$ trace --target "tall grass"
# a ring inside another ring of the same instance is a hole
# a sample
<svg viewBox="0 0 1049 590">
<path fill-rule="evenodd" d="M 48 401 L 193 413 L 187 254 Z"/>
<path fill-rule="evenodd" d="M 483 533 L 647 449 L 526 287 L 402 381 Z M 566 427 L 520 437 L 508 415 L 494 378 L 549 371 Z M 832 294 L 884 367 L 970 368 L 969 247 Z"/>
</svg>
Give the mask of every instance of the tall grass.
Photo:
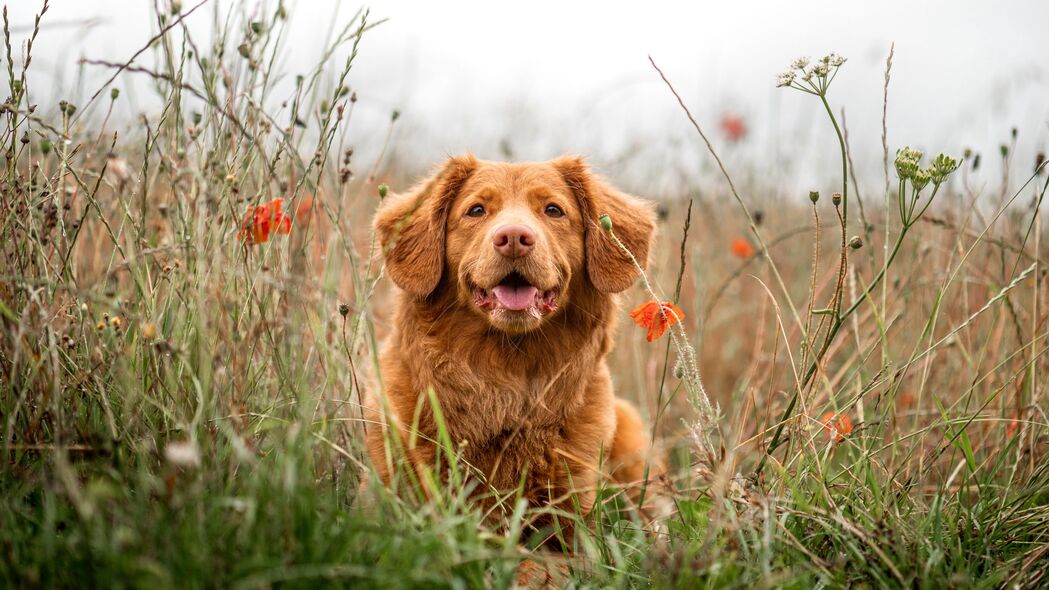
<svg viewBox="0 0 1049 590">
<path fill-rule="evenodd" d="M 81 96 L 57 97 L 26 82 L 44 3 L 35 30 L 17 39 L 4 16 L 9 96 L 2 106 L 4 166 L 0 176 L 0 432 L 4 457 L 0 474 L 0 583 L 5 586 L 218 587 L 236 586 L 509 587 L 522 560 L 550 564 L 554 584 L 600 587 L 791 586 L 983 587 L 1043 585 L 1049 565 L 1049 473 L 1045 387 L 1047 336 L 1040 208 L 1048 176 L 1010 158 L 1010 139 L 999 154 L 967 157 L 953 176 L 913 199 L 913 178 L 890 178 L 889 147 L 848 145 L 844 119 L 826 88 L 798 106 L 827 112 L 826 140 L 841 147 L 840 197 L 779 194 L 761 178 L 736 178 L 723 166 L 726 190 L 700 198 L 661 194 L 667 212 L 647 282 L 657 294 L 670 293 L 687 315 L 674 345 L 654 346 L 625 326 L 610 360 L 618 394 L 640 404 L 670 459 L 673 512 L 655 533 L 616 489 L 603 490 L 594 513 L 578 518 L 568 561 L 529 549 L 540 541 L 529 525 L 543 515 L 507 491 L 491 515 L 469 499 L 475 486 L 447 440 L 450 474 L 443 493 L 424 498 L 404 479 L 391 491 L 358 486 L 370 468 L 362 448 L 361 390 L 381 386 L 375 351 L 391 321 L 391 292 L 367 224 L 388 183 L 397 188 L 425 167 L 394 169 L 384 159 L 390 136 L 371 138 L 377 160 L 359 161 L 350 124 L 357 102 L 351 68 L 367 55 L 368 30 L 380 22 L 363 10 L 337 31 L 324 62 L 286 86 L 277 65 L 287 46 L 285 5 L 167 4 L 156 12 L 150 42 L 125 63 L 85 62 L 113 76 Z M 130 76 L 149 78 L 162 106 L 130 127 L 119 122 L 120 82 Z M 239 235 L 248 214 L 280 196 L 292 230 L 254 245 Z M 850 161 L 884 157 L 885 187 L 857 185 Z M 210 9 L 214 37 L 195 39 L 183 18 Z M 727 244 L 745 235 L 757 248 L 753 257 L 733 257 Z M 641 284 L 623 295 L 624 308 L 651 297 Z M 711 408 L 694 406 L 701 390 L 711 397 Z"/>
</svg>

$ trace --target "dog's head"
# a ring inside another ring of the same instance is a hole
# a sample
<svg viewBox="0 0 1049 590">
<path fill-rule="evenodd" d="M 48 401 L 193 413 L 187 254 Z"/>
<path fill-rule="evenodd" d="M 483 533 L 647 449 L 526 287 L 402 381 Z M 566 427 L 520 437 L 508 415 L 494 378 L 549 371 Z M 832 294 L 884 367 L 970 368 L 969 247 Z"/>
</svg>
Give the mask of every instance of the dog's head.
<svg viewBox="0 0 1049 590">
<path fill-rule="evenodd" d="M 481 161 L 469 155 L 449 159 L 435 174 L 407 193 L 387 196 L 374 222 L 382 243 L 388 274 L 399 287 L 416 298 L 428 299 L 438 295 L 451 295 L 461 305 L 484 317 L 494 328 L 513 334 L 534 330 L 575 299 L 586 296 L 582 289 L 607 294 L 619 292 L 632 285 L 639 275 L 635 262 L 600 224 L 599 218 L 606 213 L 613 220 L 615 234 L 642 267 L 646 264 L 654 226 L 650 204 L 617 191 L 592 174 L 580 157 L 564 157 L 544 163 L 502 163 Z"/>
</svg>

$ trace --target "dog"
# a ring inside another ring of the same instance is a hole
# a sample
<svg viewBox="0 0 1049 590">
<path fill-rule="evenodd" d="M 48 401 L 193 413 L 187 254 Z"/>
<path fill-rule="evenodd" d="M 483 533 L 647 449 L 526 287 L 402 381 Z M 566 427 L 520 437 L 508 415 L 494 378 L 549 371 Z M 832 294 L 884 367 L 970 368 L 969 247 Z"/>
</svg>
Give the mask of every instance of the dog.
<svg viewBox="0 0 1049 590">
<path fill-rule="evenodd" d="M 440 420 L 455 449 L 486 491 L 511 492 L 523 483 L 523 496 L 533 507 L 550 506 L 590 513 L 602 475 L 620 484 L 638 485 L 659 471 L 659 461 L 648 463 L 650 441 L 636 408 L 615 395 L 606 357 L 612 347 L 617 321 L 616 294 L 635 284 L 646 263 L 655 228 L 653 204 L 621 192 L 591 172 L 581 157 L 567 156 L 541 163 L 508 163 L 485 161 L 469 155 L 449 158 L 434 174 L 405 193 L 386 195 L 373 222 L 385 259 L 385 272 L 400 290 L 391 334 L 380 356 L 381 389 L 365 401 L 367 449 L 379 477 L 388 485 L 395 469 L 395 446 L 415 469 L 433 468 L 438 454 Z M 613 222 L 613 232 L 601 226 L 604 214 Z"/>
</svg>

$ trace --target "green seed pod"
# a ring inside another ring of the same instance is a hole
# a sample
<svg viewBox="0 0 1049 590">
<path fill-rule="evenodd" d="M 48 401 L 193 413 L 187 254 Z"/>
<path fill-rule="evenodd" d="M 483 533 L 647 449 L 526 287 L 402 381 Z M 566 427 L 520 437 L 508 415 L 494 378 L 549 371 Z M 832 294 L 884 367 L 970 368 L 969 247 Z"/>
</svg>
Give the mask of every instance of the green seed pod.
<svg viewBox="0 0 1049 590">
<path fill-rule="evenodd" d="M 841 193 L 837 192 L 833 192 L 835 193 L 832 193 L 832 204 L 836 207 L 840 205 L 842 201 L 842 197 Z"/>
<path fill-rule="evenodd" d="M 380 184 L 378 187 L 378 192 L 380 199 L 383 199 L 388 193 L 389 188 L 388 185 L 384 184 Z"/>
<path fill-rule="evenodd" d="M 818 191 L 810 191 L 809 193 L 809 197 L 810 201 L 814 204 L 818 202 L 820 196 Z"/>
<path fill-rule="evenodd" d="M 120 89 L 118 88 L 112 88 L 110 94 L 111 100 L 115 100 L 119 97 L 120 93 Z"/>
<path fill-rule="evenodd" d="M 612 220 L 608 214 L 603 214 L 599 217 L 599 221 L 602 227 L 607 231 L 611 231 L 613 227 Z"/>
<path fill-rule="evenodd" d="M 251 47 L 246 41 L 241 43 L 238 47 L 238 51 L 243 58 L 249 58 L 251 53 Z"/>
</svg>

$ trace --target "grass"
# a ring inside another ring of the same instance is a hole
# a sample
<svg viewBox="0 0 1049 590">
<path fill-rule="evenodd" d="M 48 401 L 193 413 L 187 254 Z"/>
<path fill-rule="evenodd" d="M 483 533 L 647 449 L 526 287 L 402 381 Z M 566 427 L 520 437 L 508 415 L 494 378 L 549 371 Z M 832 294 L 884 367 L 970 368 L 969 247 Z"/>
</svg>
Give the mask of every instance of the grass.
<svg viewBox="0 0 1049 590">
<path fill-rule="evenodd" d="M 156 13 L 153 38 L 134 62 L 90 64 L 113 74 L 105 85 L 62 103 L 26 82 L 36 30 L 13 40 L 5 15 L 9 97 L 1 109 L 0 318 L 0 586 L 263 587 L 509 587 L 522 560 L 557 561 L 553 555 L 528 551 L 538 541 L 527 525 L 543 511 L 523 506 L 510 490 L 493 517 L 468 500 L 474 485 L 451 455 L 447 493 L 422 500 L 407 479 L 388 490 L 359 491 L 366 463 L 358 401 L 363 388 L 377 386 L 376 347 L 389 328 L 392 294 L 368 228 L 383 182 L 401 188 L 421 170 L 393 166 L 385 157 L 391 135 L 378 139 L 376 161 L 363 162 L 349 149 L 356 94 L 349 84 L 354 60 L 365 59 L 368 30 L 380 22 L 363 10 L 336 35 L 331 48 L 351 55 L 334 70 L 328 60 L 287 85 L 276 66 L 287 47 L 282 4 L 240 13 L 189 3 Z M 889 146 L 850 146 L 829 87 L 830 71 L 798 106 L 826 111 L 825 139 L 840 146 L 841 206 L 830 196 L 782 195 L 760 178 L 734 179 L 723 165 L 725 193 L 690 199 L 670 194 L 648 280 L 623 295 L 625 309 L 664 292 L 687 313 L 666 344 L 648 344 L 632 326 L 624 326 L 610 360 L 618 394 L 639 403 L 671 460 L 674 510 L 659 533 L 648 532 L 627 500 L 610 488 L 577 528 L 565 583 L 586 587 L 1039 587 L 1049 571 L 1049 426 L 1045 388 L 1047 337 L 1040 210 L 1047 174 L 1012 160 L 1015 133 L 998 155 L 966 156 L 957 172 L 917 193 L 904 156 L 902 180 L 892 171 Z M 129 133 L 114 132 L 120 79 L 148 77 L 163 105 Z M 292 233 L 249 246 L 236 235 L 248 210 L 279 195 L 293 218 Z M 855 183 L 851 161 L 885 159 L 884 187 Z M 181 19 L 193 10 L 213 11 L 215 38 L 196 40 Z M 758 254 L 735 258 L 727 244 L 745 235 Z M 842 416 L 853 424 L 839 439 L 823 425 Z M 687 113 L 715 159 L 716 147 Z"/>
</svg>

